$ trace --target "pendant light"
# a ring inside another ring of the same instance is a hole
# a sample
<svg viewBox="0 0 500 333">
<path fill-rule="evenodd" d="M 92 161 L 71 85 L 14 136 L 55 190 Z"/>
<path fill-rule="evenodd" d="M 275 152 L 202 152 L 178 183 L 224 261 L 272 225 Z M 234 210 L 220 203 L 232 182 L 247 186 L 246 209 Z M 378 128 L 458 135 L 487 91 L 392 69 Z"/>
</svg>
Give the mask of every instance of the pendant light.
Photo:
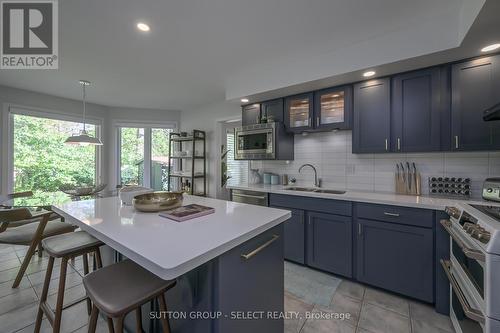
<svg viewBox="0 0 500 333">
<path fill-rule="evenodd" d="M 86 86 L 90 86 L 90 81 L 81 80 L 78 82 L 82 85 L 83 91 L 83 129 L 79 135 L 72 135 L 66 139 L 65 144 L 74 145 L 84 146 L 93 145 L 103 145 L 99 138 L 94 137 L 89 135 L 86 129 L 85 117 L 86 113 Z"/>
</svg>

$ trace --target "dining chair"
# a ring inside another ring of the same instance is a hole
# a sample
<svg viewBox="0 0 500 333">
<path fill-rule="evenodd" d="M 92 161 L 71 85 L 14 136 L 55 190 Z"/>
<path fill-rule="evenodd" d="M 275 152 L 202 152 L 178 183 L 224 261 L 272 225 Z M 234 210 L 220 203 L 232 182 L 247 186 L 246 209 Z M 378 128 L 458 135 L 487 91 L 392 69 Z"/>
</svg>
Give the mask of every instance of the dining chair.
<svg viewBox="0 0 500 333">
<path fill-rule="evenodd" d="M 43 210 L 34 212 L 26 208 L 16 208 L 12 209 L 0 209 L 0 226 L 6 225 L 5 229 L 0 234 L 0 244 L 19 245 L 23 245 L 28 246 L 28 250 L 25 256 L 21 266 L 15 279 L 12 288 L 17 288 L 37 248 L 39 249 L 39 254 L 41 254 L 41 249 L 40 244 L 42 239 L 52 236 L 74 231 L 77 227 L 71 225 L 61 221 L 60 219 L 53 219 L 54 215 L 52 211 Z M 9 224 L 21 221 L 28 221 L 27 223 L 14 227 L 8 227 Z"/>
</svg>

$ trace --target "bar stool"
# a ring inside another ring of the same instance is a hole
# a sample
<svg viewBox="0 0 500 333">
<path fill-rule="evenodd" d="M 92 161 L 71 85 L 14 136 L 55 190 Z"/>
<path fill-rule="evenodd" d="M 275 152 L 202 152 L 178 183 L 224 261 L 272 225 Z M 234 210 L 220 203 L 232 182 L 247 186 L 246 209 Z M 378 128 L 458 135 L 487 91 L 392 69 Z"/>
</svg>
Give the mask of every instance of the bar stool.
<svg viewBox="0 0 500 333">
<path fill-rule="evenodd" d="M 46 273 L 34 332 L 39 333 L 44 313 L 53 328 L 54 333 L 61 331 L 60 330 L 62 315 L 62 311 L 85 300 L 87 301 L 87 310 L 90 316 L 91 308 L 91 304 L 88 295 L 74 301 L 63 307 L 66 277 L 68 261 L 78 256 L 82 256 L 83 260 L 84 275 L 89 274 L 88 254 L 95 252 L 97 265 L 98 269 L 102 267 L 102 262 L 99 247 L 104 244 L 84 231 L 78 231 L 70 233 L 46 238 L 42 242 L 43 247 L 49 256 L 49 260 Z M 61 258 L 61 264 L 57 298 L 55 311 L 54 313 L 47 303 L 48 293 L 54 262 L 56 258 Z"/>
<path fill-rule="evenodd" d="M 83 278 L 83 283 L 88 295 L 92 301 L 93 305 L 88 330 L 89 333 L 95 333 L 99 311 L 106 315 L 108 322 L 108 326 L 109 332 L 115 332 L 112 318 L 117 318 L 117 333 L 122 333 L 124 328 L 124 320 L 126 315 L 135 309 L 136 315 L 136 332 L 143 332 L 141 306 L 151 300 L 158 299 L 161 311 L 166 314 L 167 308 L 164 293 L 176 284 L 176 280 L 168 281 L 160 278 L 130 260 L 126 260 L 115 264 L 107 266 L 88 275 Z M 162 329 L 164 333 L 170 333 L 170 325 L 167 316 L 161 316 Z"/>
</svg>

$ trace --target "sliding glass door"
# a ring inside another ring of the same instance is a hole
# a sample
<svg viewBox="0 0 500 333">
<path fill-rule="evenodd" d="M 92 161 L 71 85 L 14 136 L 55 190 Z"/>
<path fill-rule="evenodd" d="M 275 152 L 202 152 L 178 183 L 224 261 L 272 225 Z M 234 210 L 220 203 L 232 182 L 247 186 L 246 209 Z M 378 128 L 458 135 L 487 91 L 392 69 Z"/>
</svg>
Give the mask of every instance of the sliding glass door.
<svg viewBox="0 0 500 333">
<path fill-rule="evenodd" d="M 120 134 L 120 185 L 144 185 L 144 128 L 124 127 L 119 128 Z"/>
<path fill-rule="evenodd" d="M 166 128 L 139 126 L 118 126 L 119 146 L 119 184 L 123 186 L 132 185 L 137 185 L 150 187 L 156 190 L 168 190 L 168 144 L 169 134 L 173 128 Z"/>
</svg>

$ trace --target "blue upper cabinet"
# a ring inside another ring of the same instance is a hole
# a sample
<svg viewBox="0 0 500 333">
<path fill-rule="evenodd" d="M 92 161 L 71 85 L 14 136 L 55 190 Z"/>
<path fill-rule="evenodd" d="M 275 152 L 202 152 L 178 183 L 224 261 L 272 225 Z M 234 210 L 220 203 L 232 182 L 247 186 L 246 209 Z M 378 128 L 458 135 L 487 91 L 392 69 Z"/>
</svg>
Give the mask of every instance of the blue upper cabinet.
<svg viewBox="0 0 500 333">
<path fill-rule="evenodd" d="M 257 103 L 256 104 L 252 104 L 243 106 L 242 109 L 242 126 L 251 125 L 260 123 L 261 115 L 261 105 Z"/>
<path fill-rule="evenodd" d="M 343 87 L 336 87 L 318 91 L 314 93 L 314 128 L 319 130 L 340 129 L 351 129 L 352 107 L 352 86 L 345 86 Z"/>
<path fill-rule="evenodd" d="M 285 98 L 285 126 L 288 131 L 298 133 L 314 129 L 313 116 L 313 93 L 306 93 L 292 96 Z"/>
<path fill-rule="evenodd" d="M 446 99 L 446 94 L 445 85 L 442 84 L 442 80 L 446 80 L 446 73 L 444 69 L 438 68 L 432 68 L 394 76 L 392 81 L 391 140 L 391 150 L 395 152 L 424 152 L 437 151 L 441 150 L 441 132 L 447 130 L 446 127 L 450 123 L 445 119 L 442 123 L 443 112 L 447 112 L 445 103 Z"/>
<path fill-rule="evenodd" d="M 469 61 L 453 65 L 452 70 L 452 96 L 451 119 L 451 142 L 452 150 L 460 151 L 483 150 L 489 150 L 500 149 L 500 121 L 484 122 L 482 118 L 484 110 L 490 107 L 496 103 L 500 102 L 500 56 L 497 55 Z"/>
<path fill-rule="evenodd" d="M 391 130 L 390 126 L 391 122 L 390 78 L 384 78 L 364 82 L 354 85 L 353 120 L 352 143 L 352 149 L 353 153 L 380 153 L 389 152 L 391 148 L 390 138 Z"/>
<path fill-rule="evenodd" d="M 284 109 L 283 100 L 284 99 L 281 98 L 277 99 L 264 102 L 261 105 L 261 110 L 262 118 L 266 118 L 269 123 L 270 118 L 271 119 L 276 122 L 283 122 L 284 116 Z"/>
</svg>

